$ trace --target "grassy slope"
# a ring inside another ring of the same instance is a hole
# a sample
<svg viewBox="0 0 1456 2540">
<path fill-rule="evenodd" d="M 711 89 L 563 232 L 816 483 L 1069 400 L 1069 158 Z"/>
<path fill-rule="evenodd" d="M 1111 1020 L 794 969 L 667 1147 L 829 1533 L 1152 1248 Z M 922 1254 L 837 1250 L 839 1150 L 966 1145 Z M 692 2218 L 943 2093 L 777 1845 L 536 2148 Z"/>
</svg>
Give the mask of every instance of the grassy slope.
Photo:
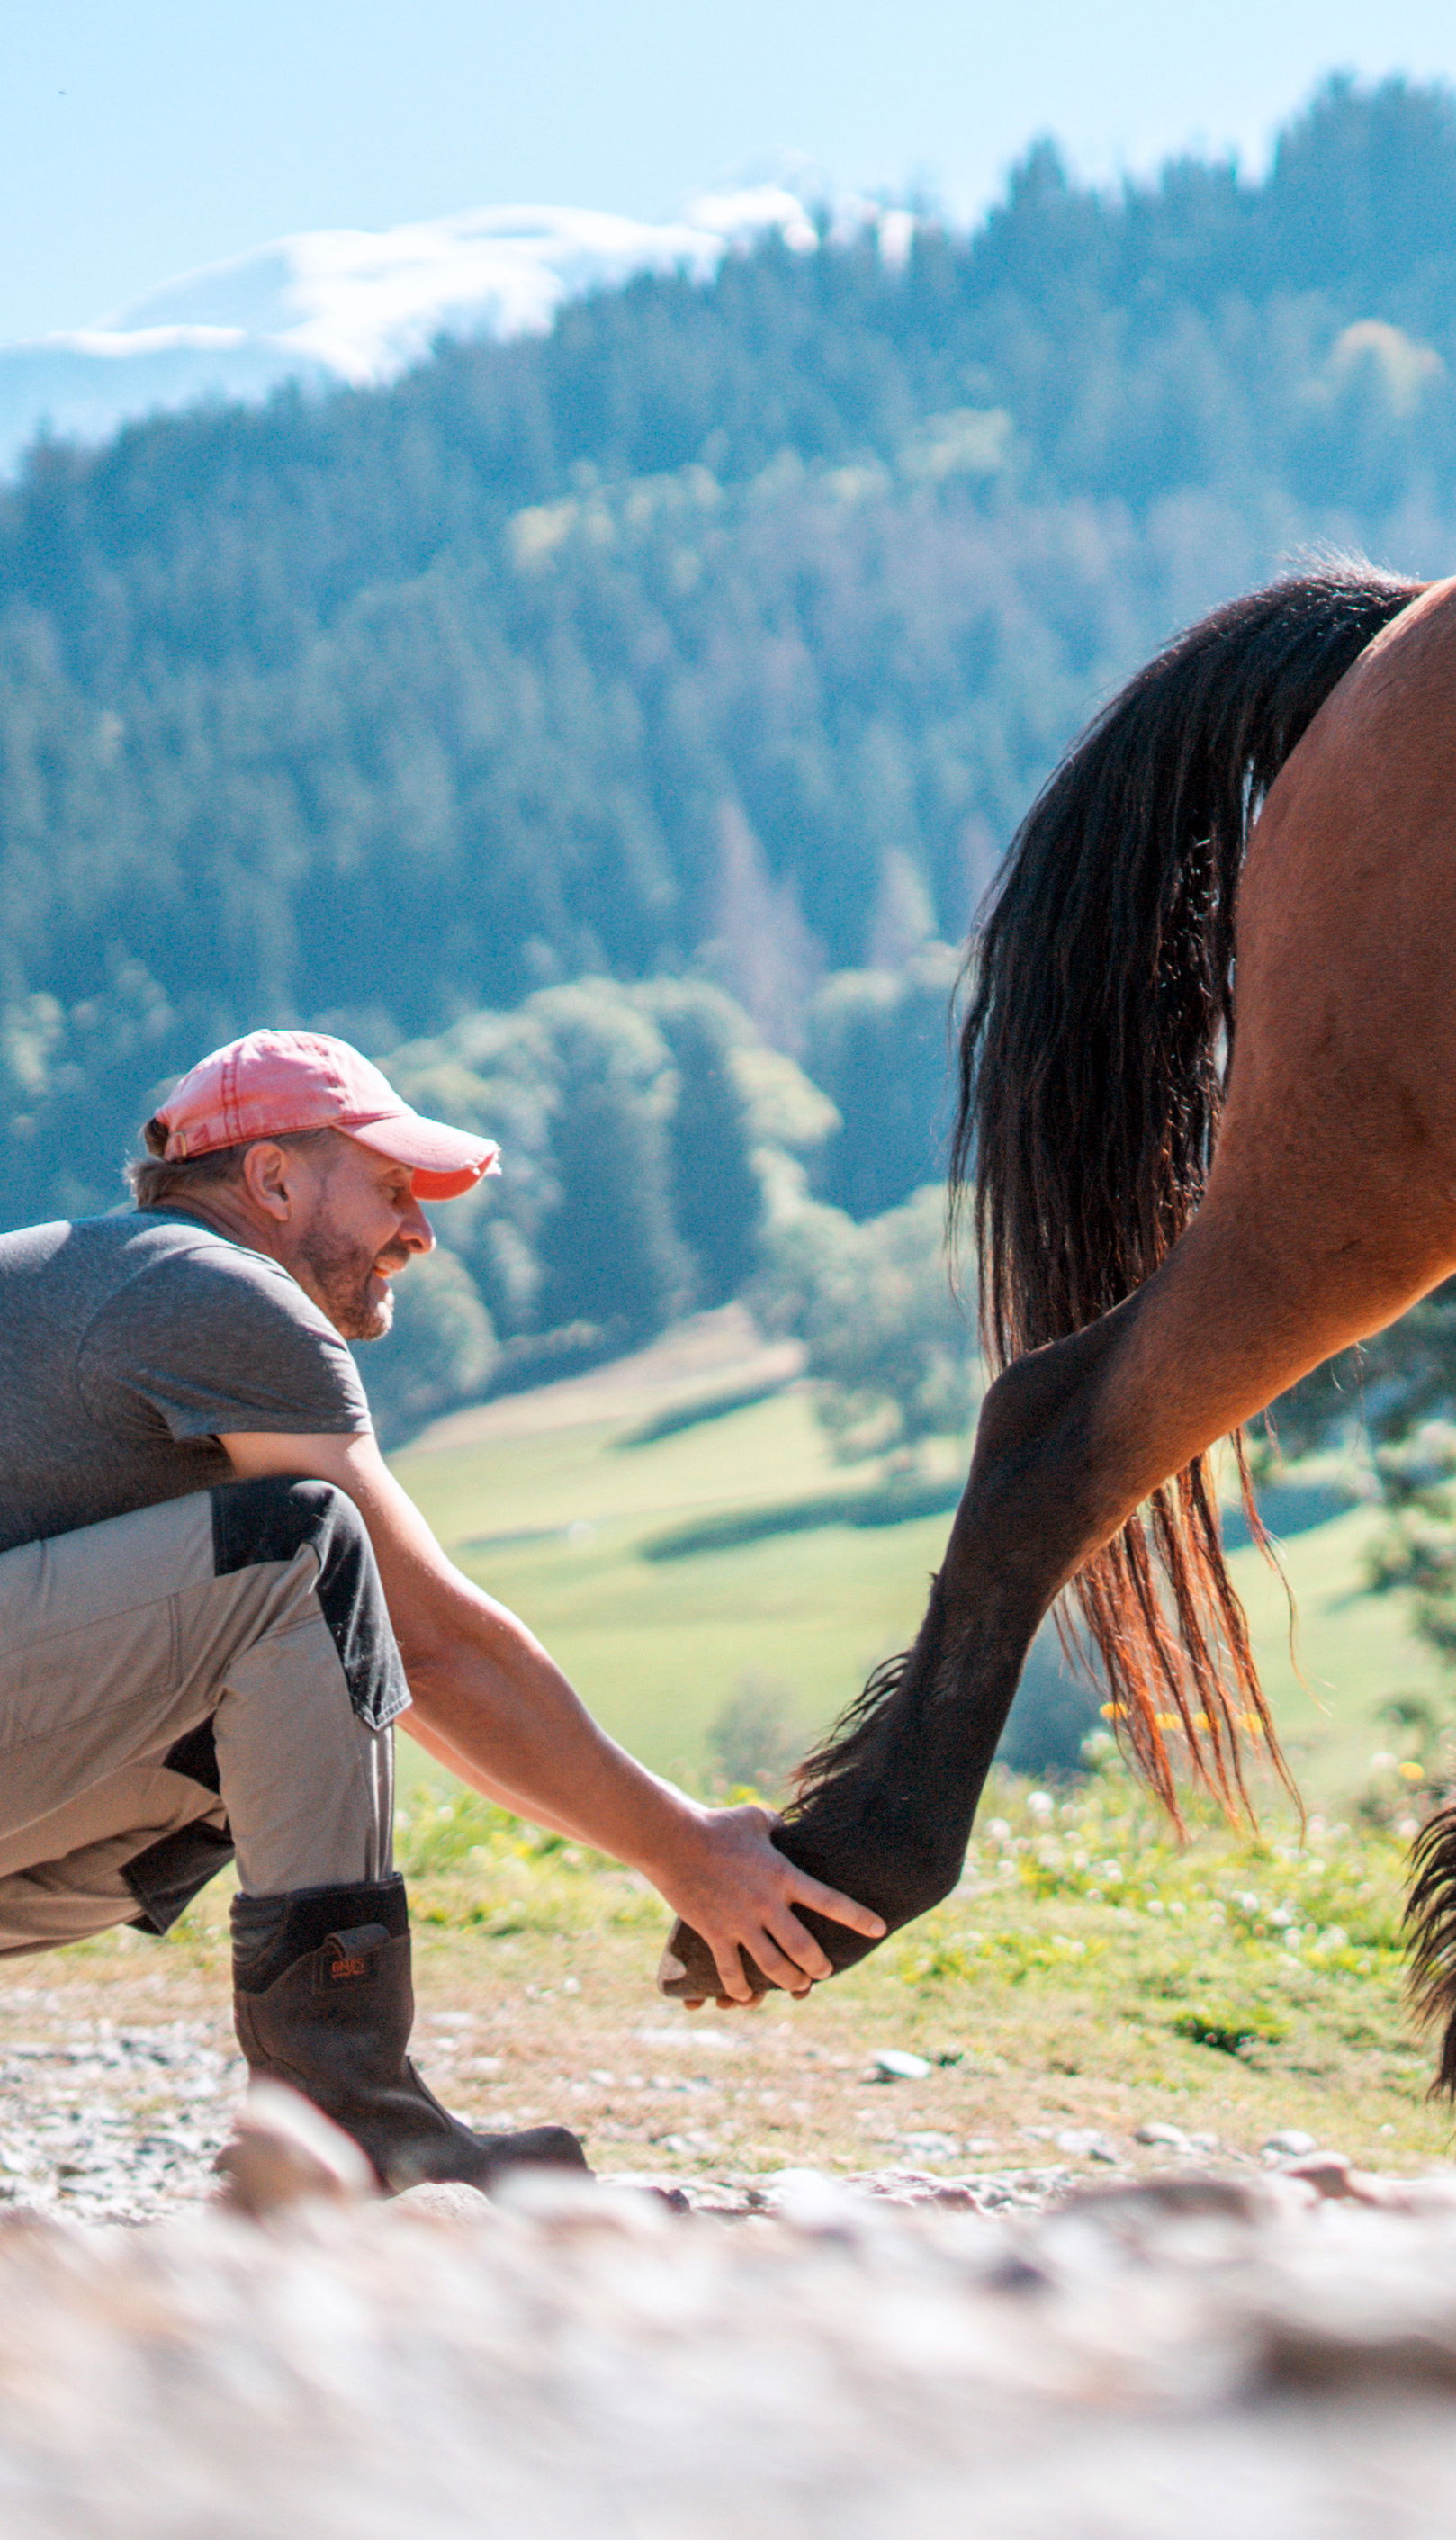
<svg viewBox="0 0 1456 2540">
<path fill-rule="evenodd" d="M 537 1628 L 608 1727 L 659 1770 L 702 1770 L 708 1723 L 746 1676 L 784 1687 L 788 1714 L 805 1733 L 832 1715 L 875 1661 L 913 1633 L 948 1523 L 939 1517 L 880 1529 L 830 1527 L 668 1562 L 644 1561 L 641 1543 L 691 1514 L 794 1498 L 857 1479 L 830 1464 L 806 1396 L 797 1389 L 646 1446 L 622 1446 L 631 1416 L 400 1456 L 399 1474 L 463 1566 Z M 1395 1606 L 1354 1593 L 1370 1517 L 1357 1509 L 1287 1539 L 1283 1560 L 1298 1605 L 1301 1677 L 1290 1658 L 1283 1588 L 1253 1549 L 1233 1555 L 1279 1723 L 1310 1792 L 1336 1799 L 1360 1784 L 1371 1751 L 1388 1742 L 1373 1716 L 1381 1695 L 1431 1684 L 1431 1661 L 1405 1634 Z"/>
<path fill-rule="evenodd" d="M 645 1447 L 619 1446 L 627 1422 L 399 1459 L 401 1477 L 470 1574 L 521 1612 L 558 1656 L 606 1724 L 659 1770 L 702 1766 L 706 1726 L 746 1674 L 784 1685 L 793 1717 L 808 1729 L 852 1691 L 867 1667 L 913 1630 L 944 1532 L 943 1518 L 873 1530 L 828 1528 L 670 1562 L 644 1561 L 638 1546 L 690 1513 L 796 1498 L 843 1478 L 829 1464 L 804 1395 L 792 1392 Z M 538 1526 L 560 1529 L 542 1541 L 471 1546 L 471 1539 Z"/>
</svg>

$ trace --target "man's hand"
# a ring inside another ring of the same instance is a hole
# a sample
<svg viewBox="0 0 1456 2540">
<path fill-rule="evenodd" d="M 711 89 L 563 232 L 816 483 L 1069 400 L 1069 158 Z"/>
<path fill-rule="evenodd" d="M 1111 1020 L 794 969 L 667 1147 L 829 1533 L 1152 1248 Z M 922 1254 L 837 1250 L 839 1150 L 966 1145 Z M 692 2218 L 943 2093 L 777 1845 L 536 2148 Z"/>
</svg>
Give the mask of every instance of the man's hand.
<svg viewBox="0 0 1456 2540">
<path fill-rule="evenodd" d="M 521 1622 L 452 1566 L 381 1458 L 373 1436 L 225 1435 L 222 1441 L 241 1479 L 263 1473 L 301 1474 L 332 1483 L 353 1498 L 368 1527 L 414 1702 L 401 1721 L 437 1759 L 506 1807 L 639 1868 L 711 1947 L 728 2004 L 754 2000 L 738 1954 L 741 1947 L 786 1990 L 800 1996 L 833 1968 L 794 1909 L 804 1905 L 874 1940 L 884 1933 L 880 1919 L 798 1870 L 771 1843 L 772 1815 L 757 1805 L 710 1810 L 633 1760 L 591 1720 L 555 1664 Z"/>
<path fill-rule="evenodd" d="M 832 1976 L 833 1968 L 821 1945 L 793 1910 L 802 1905 L 870 1939 L 884 1937 L 883 1919 L 798 1869 L 771 1841 L 776 1818 L 764 1807 L 752 1803 L 722 1809 L 696 1808 L 669 1861 L 653 1863 L 649 1873 L 664 1898 L 711 1948 L 723 1989 L 717 1998 L 721 2009 L 758 2001 L 744 1971 L 740 1949 L 791 1995 L 802 1999 L 815 1981 Z"/>
</svg>

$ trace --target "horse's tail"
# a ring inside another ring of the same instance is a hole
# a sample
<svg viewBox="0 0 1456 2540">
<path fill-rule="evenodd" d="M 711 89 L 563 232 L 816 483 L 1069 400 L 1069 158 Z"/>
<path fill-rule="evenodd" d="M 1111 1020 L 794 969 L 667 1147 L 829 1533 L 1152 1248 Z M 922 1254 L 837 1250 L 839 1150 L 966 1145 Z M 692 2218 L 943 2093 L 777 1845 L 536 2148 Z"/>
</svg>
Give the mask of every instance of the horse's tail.
<svg viewBox="0 0 1456 2540">
<path fill-rule="evenodd" d="M 1440 2028 L 1440 2053 L 1431 2094 L 1456 2098 L 1456 1806 L 1449 1801 L 1433 1814 L 1412 1848 L 1413 1882 L 1406 1909 L 1405 1921 L 1409 1958 L 1409 1991 L 1417 2017 L 1422 2027 Z"/>
<path fill-rule="evenodd" d="M 1090 1324 L 1132 1294 L 1158 1266 L 1200 1203 L 1216 1132 L 1233 1019 L 1234 896 L 1249 828 L 1262 798 L 1326 697 L 1373 635 L 1425 587 L 1352 565 L 1290 578 L 1223 606 L 1172 643 L 1107 705 L 1047 785 L 1019 830 L 972 950 L 973 993 L 960 1043 L 960 1099 L 950 1177 L 958 1195 L 974 1177 L 985 1344 L 996 1367 Z M 1208 1457 L 1170 1481 L 1079 1574 L 1075 1590 L 1109 1684 L 1112 1710 L 1137 1764 L 1176 1813 L 1174 1773 L 1164 1729 L 1177 1729 L 1190 1767 L 1227 1800 L 1242 1790 L 1239 1729 L 1266 1739 L 1280 1761 L 1239 1603 L 1226 1570 Z"/>
</svg>

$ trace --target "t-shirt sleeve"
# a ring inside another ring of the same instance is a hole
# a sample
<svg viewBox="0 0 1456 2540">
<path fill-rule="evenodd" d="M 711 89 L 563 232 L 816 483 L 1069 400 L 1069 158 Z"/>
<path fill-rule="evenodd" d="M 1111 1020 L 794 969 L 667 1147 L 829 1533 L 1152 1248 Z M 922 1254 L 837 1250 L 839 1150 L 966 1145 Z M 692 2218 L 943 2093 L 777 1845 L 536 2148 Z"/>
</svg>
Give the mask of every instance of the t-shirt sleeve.
<svg viewBox="0 0 1456 2540">
<path fill-rule="evenodd" d="M 84 1337 L 77 1375 L 94 1420 L 135 1432 L 154 1428 L 159 1419 L 175 1441 L 228 1433 L 357 1434 L 372 1430 L 367 1398 L 351 1353 L 318 1308 L 282 1267 L 236 1246 L 222 1245 L 154 1262 L 107 1302 Z"/>
</svg>

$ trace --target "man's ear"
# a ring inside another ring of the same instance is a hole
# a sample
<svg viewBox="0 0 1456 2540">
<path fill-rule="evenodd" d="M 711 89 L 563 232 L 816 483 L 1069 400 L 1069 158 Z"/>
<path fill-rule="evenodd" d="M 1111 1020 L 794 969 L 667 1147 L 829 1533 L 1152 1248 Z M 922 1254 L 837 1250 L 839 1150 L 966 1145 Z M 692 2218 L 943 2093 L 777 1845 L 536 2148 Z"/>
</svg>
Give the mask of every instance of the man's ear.
<svg viewBox="0 0 1456 2540">
<path fill-rule="evenodd" d="M 286 1223 L 293 1214 L 294 1196 L 291 1187 L 291 1161 L 286 1150 L 273 1142 L 260 1142 L 248 1148 L 243 1160 L 243 1178 L 248 1197 L 261 1212 L 280 1224 Z"/>
</svg>

